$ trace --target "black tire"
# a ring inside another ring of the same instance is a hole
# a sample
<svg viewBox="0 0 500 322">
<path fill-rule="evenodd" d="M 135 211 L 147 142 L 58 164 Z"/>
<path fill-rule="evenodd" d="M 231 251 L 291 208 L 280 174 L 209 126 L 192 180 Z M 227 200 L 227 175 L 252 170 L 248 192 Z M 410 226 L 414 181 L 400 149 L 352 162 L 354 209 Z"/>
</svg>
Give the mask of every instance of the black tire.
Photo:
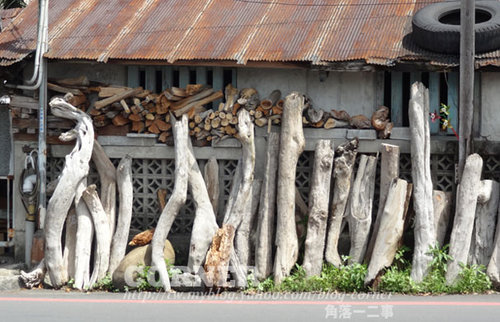
<svg viewBox="0 0 500 322">
<path fill-rule="evenodd" d="M 460 26 L 458 21 L 454 24 L 444 23 L 439 20 L 444 17 L 446 18 L 460 13 L 460 2 L 444 2 L 431 4 L 421 9 L 412 18 L 413 38 L 416 44 L 425 49 L 435 52 L 449 54 L 458 54 L 460 51 Z M 476 17 L 478 13 L 487 21 L 480 22 L 475 24 L 475 52 L 479 53 L 491 51 L 500 48 L 500 1 L 476 1 Z"/>
</svg>

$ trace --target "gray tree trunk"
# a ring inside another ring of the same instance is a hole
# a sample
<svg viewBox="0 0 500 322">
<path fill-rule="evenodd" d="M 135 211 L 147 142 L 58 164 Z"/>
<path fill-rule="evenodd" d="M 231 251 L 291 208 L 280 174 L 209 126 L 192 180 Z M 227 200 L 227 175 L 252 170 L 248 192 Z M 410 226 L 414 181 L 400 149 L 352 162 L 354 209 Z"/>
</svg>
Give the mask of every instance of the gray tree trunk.
<svg viewBox="0 0 500 322">
<path fill-rule="evenodd" d="M 302 112 L 304 108 L 304 96 L 296 92 L 293 92 L 287 96 L 285 100 L 282 118 L 279 161 L 277 196 L 277 219 L 276 250 L 274 272 L 274 281 L 278 286 L 284 277 L 289 275 L 290 271 L 295 264 L 298 256 L 298 242 L 296 230 L 295 215 L 295 188 L 296 168 L 299 156 L 303 151 L 305 147 L 305 141 L 303 132 L 302 117 Z"/>
<path fill-rule="evenodd" d="M 358 140 L 354 139 L 339 146 L 335 151 L 335 157 L 333 175 L 334 182 L 333 193 L 327 239 L 325 255 L 325 260 L 338 268 L 342 263 L 338 250 L 338 242 L 341 231 L 342 222 L 346 212 L 346 207 L 349 197 L 353 170 L 357 153 Z"/>
<path fill-rule="evenodd" d="M 415 239 L 415 243 L 411 275 L 412 279 L 417 282 L 421 282 L 428 273 L 432 257 L 429 253 L 430 248 L 434 246 L 436 233 L 435 235 L 432 195 L 433 189 L 430 168 L 430 145 L 429 116 L 429 102 L 428 91 L 421 82 L 416 82 L 411 87 L 411 95 L 409 111 L 409 115 L 411 138 L 412 171 L 413 191 L 413 195 L 415 215 L 415 227 L 414 231 Z"/>
<path fill-rule="evenodd" d="M 454 284 L 461 270 L 460 263 L 467 264 L 467 259 L 471 242 L 472 235 L 479 191 L 481 187 L 481 183 L 480 179 L 482 170 L 483 162 L 482 158 L 477 154 L 471 154 L 466 160 L 461 182 L 457 190 L 457 203 L 452 233 L 450 240 L 450 244 L 449 255 L 453 258 L 448 263 L 448 268 L 446 274 L 446 280 L 449 285 Z"/>
<path fill-rule="evenodd" d="M 331 177 L 334 155 L 331 140 L 319 140 L 316 145 L 314 159 L 313 171 L 309 196 L 309 206 L 308 221 L 303 266 L 307 276 L 320 275 L 322 268 L 325 245 L 326 233 L 330 195 Z"/>
</svg>

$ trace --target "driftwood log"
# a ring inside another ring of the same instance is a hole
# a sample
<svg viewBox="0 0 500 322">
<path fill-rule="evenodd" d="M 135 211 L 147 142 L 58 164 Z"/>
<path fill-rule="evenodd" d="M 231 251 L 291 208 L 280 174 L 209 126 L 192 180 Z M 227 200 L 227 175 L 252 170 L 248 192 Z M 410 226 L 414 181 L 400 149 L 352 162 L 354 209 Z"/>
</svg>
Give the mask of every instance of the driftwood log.
<svg viewBox="0 0 500 322">
<path fill-rule="evenodd" d="M 75 196 L 76 189 L 80 182 L 87 176 L 89 169 L 89 162 L 91 157 L 94 137 L 94 133 L 92 121 L 88 115 L 82 112 L 60 98 L 54 98 L 50 103 L 52 113 L 57 116 L 78 121 L 74 129 L 60 137 L 64 140 L 78 139 L 71 153 L 66 156 L 65 165 L 61 173 L 58 184 L 53 194 L 48 203 L 45 225 L 45 262 L 53 287 L 59 288 L 68 281 L 67 271 L 64 265 L 62 255 L 61 236 L 66 217 Z"/>
<path fill-rule="evenodd" d="M 187 156 L 188 152 L 188 127 L 187 116 L 183 115 L 180 120 L 176 120 L 171 116 L 173 127 L 175 146 L 175 180 L 173 192 L 161 214 L 156 227 L 152 242 L 152 262 L 159 274 L 161 283 L 165 291 L 171 291 L 170 281 L 164 258 L 164 245 L 172 225 L 180 209 L 185 203 L 187 197 L 188 175 L 188 171 L 189 161 Z"/>
<path fill-rule="evenodd" d="M 76 244 L 77 222 L 77 218 L 75 208 L 71 208 L 66 219 L 65 236 L 65 242 L 63 255 L 64 265 L 67 269 L 68 279 L 75 279 L 75 258 Z"/>
<path fill-rule="evenodd" d="M 412 266 L 411 277 L 414 281 L 419 282 L 427 275 L 432 258 L 428 251 L 434 244 L 435 236 L 432 194 L 433 189 L 432 184 L 430 165 L 430 143 L 429 118 L 429 102 L 428 91 L 421 82 L 416 82 L 411 87 L 411 95 L 409 111 L 409 118 L 411 137 L 412 176 L 413 184 L 413 202 L 415 213 L 415 227 L 414 231 L 415 239 L 415 245 Z"/>
<path fill-rule="evenodd" d="M 111 236 L 112 236 L 107 215 L 100 200 L 96 190 L 97 189 L 95 185 L 89 185 L 82 194 L 82 197 L 86 204 L 92 216 L 95 228 L 96 240 L 97 244 L 95 253 L 94 254 L 94 265 L 93 272 L 90 279 L 90 289 L 98 281 L 99 281 L 105 277 L 109 266 L 110 251 L 111 245 Z"/>
<path fill-rule="evenodd" d="M 218 213 L 219 189 L 219 168 L 218 163 L 215 157 L 211 157 L 207 162 L 204 168 L 204 180 L 206 184 L 207 188 L 208 195 L 213 208 L 214 213 L 216 214 Z"/>
<path fill-rule="evenodd" d="M 471 257 L 469 261 L 471 264 L 487 266 L 490 260 L 494 245 L 494 240 L 495 228 L 499 203 L 500 185 L 497 181 L 489 180 L 481 180 L 482 187 L 480 195 L 478 197 L 478 202 L 476 210 L 475 220 L 470 253 Z"/>
<path fill-rule="evenodd" d="M 100 180 L 100 199 L 103 207 L 108 219 L 111 235 L 114 233 L 116 221 L 116 169 L 100 144 L 95 139 L 92 155 L 92 160 L 96 166 Z"/>
<path fill-rule="evenodd" d="M 325 244 L 329 202 L 330 196 L 330 185 L 334 154 L 332 142 L 328 140 L 319 140 L 316 146 L 315 150 L 313 170 L 309 198 L 309 206 L 307 230 L 303 266 L 307 276 L 320 275 L 322 268 Z"/>
<path fill-rule="evenodd" d="M 214 183 L 204 182 L 204 181 L 194 155 L 190 140 L 188 140 L 188 160 L 189 164 L 188 183 L 196 210 L 191 236 L 189 257 L 188 258 L 188 269 L 192 272 L 197 273 L 204 261 L 211 244 L 213 236 L 216 234 L 218 227 L 216 220 L 216 214 L 213 207 L 214 203 L 211 199 L 213 196 L 207 186 L 211 186 L 215 189 Z M 209 159 L 210 166 L 207 165 L 209 169 L 205 173 L 206 178 L 214 177 L 215 173 L 215 169 L 210 169 L 216 167 L 217 163 L 215 160 L 211 162 Z M 216 180 L 218 181 L 218 175 Z"/>
<path fill-rule="evenodd" d="M 467 157 L 464 168 L 460 184 L 457 188 L 457 203 L 452 233 L 450 239 L 449 255 L 453 258 L 448 263 L 446 275 L 446 282 L 451 285 L 455 282 L 461 270 L 460 264 L 467 264 L 467 259 L 469 252 L 473 230 L 478 197 L 481 186 L 480 176 L 482 171 L 483 161 L 481 157 L 477 154 L 473 154 Z"/>
<path fill-rule="evenodd" d="M 379 231 L 380 221 L 383 212 L 384 212 L 387 195 L 394 179 L 399 177 L 399 168 L 400 150 L 398 146 L 382 143 L 380 148 L 381 158 L 380 183 L 379 190 L 379 201 L 377 213 L 373 227 L 373 231 L 366 252 L 366 263 L 370 261 L 372 255 L 373 249 L 377 235 L 375 232 Z M 372 122 L 373 124 L 373 117 Z"/>
<path fill-rule="evenodd" d="M 278 178 L 277 197 L 277 222 L 276 245 L 276 250 L 274 272 L 274 281 L 278 286 L 284 277 L 289 275 L 290 271 L 295 264 L 298 256 L 298 243 L 295 220 L 295 186 L 296 168 L 299 156 L 303 151 L 305 147 L 305 142 L 302 123 L 302 113 L 304 106 L 304 97 L 300 94 L 296 92 L 292 92 L 285 100 L 282 119 L 280 145 Z"/>
<path fill-rule="evenodd" d="M 241 268 L 233 246 L 235 234 L 235 228 L 239 226 L 242 221 L 247 204 L 251 198 L 251 188 L 253 184 L 254 176 L 255 159 L 254 128 L 249 113 L 245 109 L 241 109 L 238 113 L 238 128 L 239 140 L 242 145 L 241 170 L 241 180 L 233 180 L 233 186 L 231 195 L 227 203 L 226 215 L 224 219 L 223 229 L 218 231 L 216 236 L 226 236 L 228 245 L 222 248 L 213 243 L 220 241 L 215 236 L 206 259 L 206 268 L 210 266 L 215 266 L 218 268 L 210 267 L 212 271 L 216 270 L 219 274 L 215 275 L 207 274 L 207 280 L 215 286 L 220 287 L 224 285 L 218 284 L 219 281 L 226 281 L 230 261 L 226 261 L 227 257 L 231 259 L 231 267 L 238 272 Z M 236 274 L 236 282 L 237 286 L 246 286 L 246 275 L 242 281 L 242 274 Z M 223 252 L 230 252 L 229 254 Z"/>
<path fill-rule="evenodd" d="M 266 161 L 264 173 L 264 177 L 261 192 L 258 219 L 257 234 L 255 252 L 255 277 L 259 280 L 264 280 L 272 273 L 273 265 L 272 257 L 273 253 L 273 245 L 276 193 L 276 181 L 278 170 L 278 160 L 279 144 L 280 138 L 278 133 L 269 133 L 266 152 Z"/>
<path fill-rule="evenodd" d="M 500 220 L 497 221 L 493 250 L 490 260 L 487 266 L 487 274 L 490 279 L 495 287 L 496 288 L 500 287 Z M 498 215 L 500 218 L 500 209 L 498 209 Z"/>
<path fill-rule="evenodd" d="M 333 197 L 331 207 L 325 255 L 325 260 L 338 268 L 342 263 L 338 250 L 338 242 L 341 231 L 342 222 L 345 214 L 351 186 L 351 180 L 357 152 L 358 144 L 358 139 L 355 139 L 338 146 L 335 152 L 335 157 L 333 175 L 334 182 L 333 191 Z"/>
<path fill-rule="evenodd" d="M 433 203 L 434 219 L 434 223 L 436 234 L 436 241 L 440 248 L 443 246 L 449 223 L 450 220 L 453 197 L 452 193 L 434 190 L 433 193 Z"/>
<path fill-rule="evenodd" d="M 379 226 L 372 234 L 376 236 L 371 259 L 368 266 L 367 273 L 365 277 L 365 284 L 371 283 L 383 268 L 388 267 L 392 264 L 396 253 L 398 249 L 400 240 L 403 234 L 406 196 L 407 196 L 408 185 L 405 180 L 394 178 L 387 194 L 384 209 L 380 215 Z"/>
<path fill-rule="evenodd" d="M 127 154 L 120 162 L 117 168 L 116 177 L 117 175 L 117 184 L 119 195 L 119 208 L 116 228 L 112 240 L 108 272 L 111 276 L 123 258 L 125 254 L 132 216 L 133 198 L 132 169 L 132 158 Z"/>
<path fill-rule="evenodd" d="M 234 247 L 242 269 L 246 271 L 251 263 L 252 254 L 251 249 L 251 234 L 253 230 L 253 226 L 257 213 L 259 202 L 260 193 L 262 185 L 262 179 L 255 179 L 251 189 L 251 199 L 247 203 L 244 216 L 235 234 L 235 240 Z"/>
<path fill-rule="evenodd" d="M 81 197 L 83 192 L 87 186 L 87 179 L 85 178 L 78 185 L 75 192 L 75 207 L 77 218 L 77 229 L 75 251 L 75 279 L 73 284 L 73 288 L 81 290 L 82 288 L 86 289 L 90 287 L 90 263 L 92 248 L 92 243 L 94 232 L 94 226 L 91 214 L 87 206 Z"/>
<path fill-rule="evenodd" d="M 219 228 L 213 238 L 206 260 L 204 268 L 205 268 L 205 286 L 210 287 L 217 286 L 222 287 L 226 287 L 227 271 L 231 257 L 231 249 L 233 249 L 233 243 L 235 231 L 234 226 L 225 224 L 220 228 Z"/>
<path fill-rule="evenodd" d="M 35 269 L 31 272 L 27 273 L 22 270 L 20 272 L 20 279 L 25 286 L 26 288 L 30 289 L 36 287 L 42 283 L 44 279 L 47 270 L 46 267 L 45 259 L 42 259 Z"/>
<path fill-rule="evenodd" d="M 349 255 L 349 263 L 362 263 L 364 259 L 371 226 L 373 201 L 375 186 L 375 177 L 377 165 L 377 157 L 373 156 L 361 155 L 359 166 L 352 188 L 349 204 L 349 213 L 347 217 L 351 241 L 351 245 Z"/>
</svg>

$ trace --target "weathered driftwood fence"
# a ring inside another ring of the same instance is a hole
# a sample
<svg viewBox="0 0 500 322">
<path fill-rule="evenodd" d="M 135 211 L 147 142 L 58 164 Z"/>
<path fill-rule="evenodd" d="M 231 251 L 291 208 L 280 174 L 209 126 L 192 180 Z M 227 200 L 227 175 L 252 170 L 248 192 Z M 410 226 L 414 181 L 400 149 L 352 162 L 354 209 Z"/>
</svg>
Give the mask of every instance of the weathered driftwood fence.
<svg viewBox="0 0 500 322">
<path fill-rule="evenodd" d="M 441 191 L 433 191 L 430 170 L 430 142 L 428 118 L 429 106 L 427 90 L 419 82 L 412 86 L 409 114 L 412 145 L 412 184 L 399 177 L 399 146 L 382 144 L 380 151 L 380 196 L 374 221 L 372 214 L 378 155 L 361 154 L 356 168 L 358 139 L 337 143 L 329 140 L 319 140 L 316 147 L 308 207 L 297 193 L 295 176 L 298 159 L 305 146 L 303 130 L 304 112 L 310 121 L 319 118 L 320 111 L 309 108 L 303 95 L 293 92 L 284 99 L 280 116 L 281 134 L 269 133 L 262 181 L 254 179 L 255 163 L 254 120 L 246 108 L 237 109 L 237 137 L 241 144 L 241 157 L 236 171 L 221 228 L 216 221 L 219 188 L 217 160 L 210 159 L 202 174 L 192 150 L 187 114 L 170 115 L 175 151 L 175 186 L 162 212 L 152 238 L 152 262 L 158 271 L 161 284 L 167 292 L 171 287 L 164 256 L 164 245 L 176 217 L 185 202 L 189 190 L 194 200 L 196 211 L 191 237 L 188 267 L 192 275 L 204 268 L 207 286 L 226 287 L 230 270 L 238 287 L 245 287 L 250 265 L 255 265 L 255 275 L 260 281 L 272 275 L 277 285 L 286 277 L 297 262 L 299 250 L 299 236 L 305 238 L 304 268 L 308 276 L 319 275 L 324 260 L 336 266 L 343 265 L 338 246 L 343 225 L 348 224 L 350 239 L 349 263 L 369 263 L 365 283 L 369 284 L 391 264 L 402 239 L 412 198 L 415 217 L 415 245 L 411 277 L 420 282 L 428 272 L 431 259 L 429 249 L 436 244 L 443 244 L 450 218 L 452 195 Z M 27 286 L 33 286 L 40 282 L 46 269 L 55 288 L 61 287 L 70 279 L 74 279 L 74 288 L 87 290 L 107 274 L 112 274 L 124 256 L 131 221 L 133 195 L 130 157 L 124 157 L 116 169 L 95 139 L 89 116 L 59 97 L 50 102 L 53 114 L 76 121 L 75 128 L 60 137 L 65 140 L 77 140 L 73 151 L 68 155 L 56 189 L 49 202 L 46 225 L 46 241 L 45 258 L 36 270 L 22 276 Z M 489 180 L 481 180 L 482 159 L 477 155 L 470 155 L 457 194 L 457 203 L 450 248 L 452 256 L 446 278 L 452 284 L 458 276 L 461 263 L 487 264 L 489 277 L 500 284 L 500 228 L 495 229 L 499 200 L 499 183 Z M 232 113 L 235 104 L 253 105 L 251 96 L 236 104 L 237 93 L 228 89 L 223 110 Z M 86 186 L 91 157 L 96 165 L 100 179 L 100 191 L 93 185 Z M 274 105 L 281 95 L 273 92 L 260 106 Z M 308 220 L 306 232 L 298 221 L 306 216 Z M 64 251 L 61 245 L 64 223 L 66 230 Z M 96 242 L 95 250 L 91 247 L 94 233 Z M 94 262 L 90 263 L 92 251 Z"/>
</svg>

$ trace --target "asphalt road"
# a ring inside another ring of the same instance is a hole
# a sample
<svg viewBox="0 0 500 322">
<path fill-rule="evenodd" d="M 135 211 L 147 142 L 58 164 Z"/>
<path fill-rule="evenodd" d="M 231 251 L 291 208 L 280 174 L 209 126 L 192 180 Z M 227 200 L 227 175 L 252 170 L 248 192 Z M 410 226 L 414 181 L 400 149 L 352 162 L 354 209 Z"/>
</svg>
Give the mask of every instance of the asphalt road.
<svg viewBox="0 0 500 322">
<path fill-rule="evenodd" d="M 500 294 L 461 296 L 410 296 L 374 294 L 266 294 L 247 295 L 238 293 L 228 293 L 206 296 L 183 293 L 87 293 L 41 290 L 21 291 L 0 293 L 0 321 L 54 321 L 136 321 L 236 321 L 240 322 L 253 321 L 320 321 L 335 320 L 368 321 L 381 320 L 426 322 L 431 321 L 500 321 Z"/>
</svg>

